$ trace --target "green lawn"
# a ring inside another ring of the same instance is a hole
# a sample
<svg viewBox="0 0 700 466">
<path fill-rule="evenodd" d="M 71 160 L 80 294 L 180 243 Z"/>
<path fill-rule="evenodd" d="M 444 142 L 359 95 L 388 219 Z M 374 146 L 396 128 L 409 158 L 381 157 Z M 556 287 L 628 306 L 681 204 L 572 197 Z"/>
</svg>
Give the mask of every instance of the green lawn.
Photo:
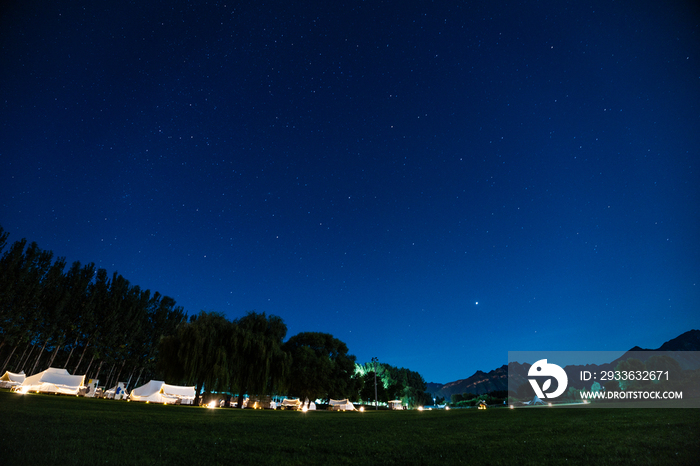
<svg viewBox="0 0 700 466">
<path fill-rule="evenodd" d="M 700 456 L 700 412 L 696 409 L 636 409 L 542 408 L 434 411 L 324 412 L 259 411 L 155 405 L 48 395 L 20 395 L 0 390 L 0 462 L 4 465 L 25 463 L 36 464 L 301 464 L 501 464 L 505 465 L 542 464 L 580 464 L 589 466 L 605 464 L 698 464 Z"/>
</svg>

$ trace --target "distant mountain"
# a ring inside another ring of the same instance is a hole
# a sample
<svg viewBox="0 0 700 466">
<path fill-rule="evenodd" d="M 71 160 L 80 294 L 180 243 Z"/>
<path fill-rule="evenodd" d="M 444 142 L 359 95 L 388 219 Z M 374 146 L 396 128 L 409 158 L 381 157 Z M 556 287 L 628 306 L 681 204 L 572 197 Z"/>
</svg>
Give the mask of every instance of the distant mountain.
<svg viewBox="0 0 700 466">
<path fill-rule="evenodd" d="M 470 393 L 481 394 L 497 390 L 507 390 L 508 384 L 508 366 L 504 365 L 485 374 L 483 371 L 478 371 L 468 378 L 448 383 L 444 385 L 429 383 L 426 391 L 434 397 L 445 397 L 448 401 L 452 394 Z"/>
<path fill-rule="evenodd" d="M 515 382 L 522 377 L 522 383 L 526 380 L 530 364 L 510 363 L 510 366 L 504 365 L 487 373 L 479 370 L 470 377 L 445 384 L 428 383 L 426 391 L 434 397 L 445 397 L 448 401 L 452 394 L 473 393 L 478 395 L 497 390 L 508 390 L 508 371 L 512 372 L 511 377 L 516 377 Z M 628 351 L 648 351 L 652 357 L 654 351 L 695 351 L 700 352 L 700 330 L 690 330 L 673 339 L 666 342 L 660 347 L 656 349 L 646 349 L 636 346 Z M 678 360 L 684 369 L 700 367 L 700 354 L 689 354 L 687 358 Z M 576 373 L 580 370 L 592 370 L 592 366 L 568 366 L 564 369 L 571 375 Z M 616 366 L 619 359 L 627 359 L 623 356 L 617 360 L 597 366 L 597 370 L 613 370 Z"/>
<path fill-rule="evenodd" d="M 691 330 L 663 344 L 658 350 L 661 351 L 700 351 L 700 330 Z"/>
</svg>

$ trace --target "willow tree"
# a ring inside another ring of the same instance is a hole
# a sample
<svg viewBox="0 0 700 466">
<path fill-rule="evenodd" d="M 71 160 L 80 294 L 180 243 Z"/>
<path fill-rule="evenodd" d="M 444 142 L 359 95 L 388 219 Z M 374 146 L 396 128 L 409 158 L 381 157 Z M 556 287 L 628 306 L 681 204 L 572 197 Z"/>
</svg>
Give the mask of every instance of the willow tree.
<svg viewBox="0 0 700 466">
<path fill-rule="evenodd" d="M 196 396 L 195 403 L 199 402 L 199 395 L 204 388 L 207 392 L 224 389 L 230 384 L 229 344 L 235 325 L 219 313 L 208 313 L 203 311 L 192 317 L 190 322 L 182 323 L 173 335 L 164 337 L 160 340 L 158 356 L 158 370 L 172 382 L 179 382 L 196 385 Z"/>
<path fill-rule="evenodd" d="M 324 399 L 334 398 L 339 399 L 345 398 L 356 399 L 362 383 L 361 378 L 355 375 L 355 356 L 348 354 L 348 349 L 346 344 L 329 334 L 316 332 L 303 332 L 292 337 L 283 346 L 292 357 L 292 365 L 288 381 L 288 386 L 290 394 L 311 400 L 319 398 Z"/>
<path fill-rule="evenodd" d="M 247 394 L 266 394 L 280 387 L 284 382 L 289 369 L 291 360 L 289 356 L 283 349 L 283 340 L 286 335 L 287 327 L 279 316 L 260 314 L 251 311 L 247 315 L 235 321 L 235 326 L 230 345 L 230 350 L 233 355 L 231 370 L 233 378 L 232 385 L 239 394 L 237 406 L 242 407 L 243 395 Z"/>
</svg>

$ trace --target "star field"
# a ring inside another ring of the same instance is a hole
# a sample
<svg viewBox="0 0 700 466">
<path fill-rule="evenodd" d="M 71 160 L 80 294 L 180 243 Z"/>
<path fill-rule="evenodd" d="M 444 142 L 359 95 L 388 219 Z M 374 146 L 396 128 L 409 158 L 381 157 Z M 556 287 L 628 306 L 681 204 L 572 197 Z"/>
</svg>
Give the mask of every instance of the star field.
<svg viewBox="0 0 700 466">
<path fill-rule="evenodd" d="M 133 284 L 168 295 L 189 312 L 219 311 L 234 319 L 249 310 L 279 315 L 289 327 L 288 337 L 302 331 L 326 331 L 345 342 L 361 363 L 371 358 L 420 372 L 429 381 L 445 383 L 506 364 L 508 350 L 625 350 L 633 346 L 654 347 L 699 325 L 698 156 L 700 145 L 700 16 L 693 2 L 595 2 L 585 5 L 546 1 L 513 4 L 373 1 L 325 2 L 176 2 L 55 3 L 38 9 L 13 1 L 0 16 L 0 125 L 0 223 L 13 241 L 25 237 L 60 256 L 119 272 Z"/>
</svg>

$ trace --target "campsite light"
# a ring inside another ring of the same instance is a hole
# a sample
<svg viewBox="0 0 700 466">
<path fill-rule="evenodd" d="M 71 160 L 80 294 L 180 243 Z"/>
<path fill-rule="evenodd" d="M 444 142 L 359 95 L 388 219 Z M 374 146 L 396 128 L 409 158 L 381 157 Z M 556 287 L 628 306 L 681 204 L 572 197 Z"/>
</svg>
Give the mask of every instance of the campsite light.
<svg viewBox="0 0 700 466">
<path fill-rule="evenodd" d="M 445 410 L 449 410 L 451 408 L 449 406 L 445 406 Z"/>
<path fill-rule="evenodd" d="M 360 412 L 364 412 L 364 406 L 361 406 L 359 410 Z"/>
<path fill-rule="evenodd" d="M 423 407 L 421 406 L 419 406 L 418 409 L 419 411 L 423 411 Z"/>
<path fill-rule="evenodd" d="M 510 409 L 514 409 L 514 405 L 510 405 Z"/>
<path fill-rule="evenodd" d="M 207 404 L 207 407 L 210 409 L 214 409 L 216 406 L 216 401 L 213 400 Z"/>
<path fill-rule="evenodd" d="M 302 412 L 306 412 L 308 411 L 308 407 L 307 406 L 303 406 L 302 411 Z"/>
<path fill-rule="evenodd" d="M 549 401 L 548 406 L 550 406 L 551 408 L 552 404 L 551 401 L 550 403 Z"/>
</svg>

